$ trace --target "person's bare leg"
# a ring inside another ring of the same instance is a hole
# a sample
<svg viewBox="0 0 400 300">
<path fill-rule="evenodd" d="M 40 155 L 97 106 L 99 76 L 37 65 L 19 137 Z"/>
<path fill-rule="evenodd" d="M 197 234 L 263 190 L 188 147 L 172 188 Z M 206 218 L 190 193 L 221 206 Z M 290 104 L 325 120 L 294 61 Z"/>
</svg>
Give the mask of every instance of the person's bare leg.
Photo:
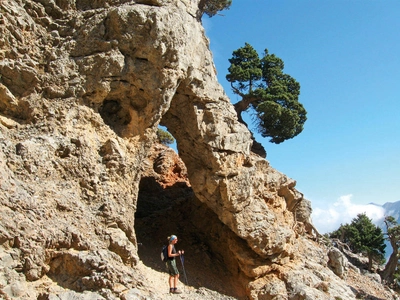
<svg viewBox="0 0 400 300">
<path fill-rule="evenodd" d="M 174 288 L 177 288 L 178 283 L 179 279 L 179 274 L 177 274 L 176 276 L 175 274 L 174 281 Z"/>
<path fill-rule="evenodd" d="M 178 290 L 177 287 L 179 280 L 179 274 L 177 274 L 174 278 L 174 293 L 179 293 L 179 294 L 182 292 Z"/>
<path fill-rule="evenodd" d="M 170 276 L 169 278 L 169 282 L 170 292 L 172 292 L 174 287 L 175 277 L 176 276 Z"/>
</svg>

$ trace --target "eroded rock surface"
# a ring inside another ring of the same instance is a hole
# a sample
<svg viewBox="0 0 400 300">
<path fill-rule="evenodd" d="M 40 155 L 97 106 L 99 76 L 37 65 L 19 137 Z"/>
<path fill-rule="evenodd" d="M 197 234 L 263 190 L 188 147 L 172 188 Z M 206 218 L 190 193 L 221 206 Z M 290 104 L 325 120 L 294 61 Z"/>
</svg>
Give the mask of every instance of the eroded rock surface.
<svg viewBox="0 0 400 300">
<path fill-rule="evenodd" d="M 137 237 L 134 229 L 139 193 L 160 180 L 163 189 L 180 176 L 184 165 L 187 169 L 187 179 L 181 183 L 191 189 L 187 194 L 177 194 L 183 203 L 192 200 L 187 216 L 196 227 L 210 229 L 198 236 L 205 239 L 212 237 L 213 241 L 206 246 L 219 256 L 221 269 L 214 269 L 231 281 L 234 296 L 253 299 L 354 299 L 354 292 L 327 267 L 327 254 L 310 237 L 313 233 L 305 200 L 295 188 L 295 181 L 273 169 L 266 160 L 250 152 L 252 140 L 249 131 L 238 122 L 233 107 L 217 80 L 208 41 L 198 17 L 198 0 L 96 1 L 9 0 L 0 2 L 0 189 L 1 295 L 6 298 L 45 299 L 117 299 L 158 298 L 137 268 L 139 259 Z M 166 126 L 176 139 L 182 163 L 164 161 L 164 165 L 154 161 L 154 180 L 145 181 L 146 161 L 155 142 L 155 133 L 159 124 Z M 170 173 L 168 166 L 177 166 L 175 179 L 163 175 Z M 168 230 L 183 230 L 177 226 Z"/>
</svg>

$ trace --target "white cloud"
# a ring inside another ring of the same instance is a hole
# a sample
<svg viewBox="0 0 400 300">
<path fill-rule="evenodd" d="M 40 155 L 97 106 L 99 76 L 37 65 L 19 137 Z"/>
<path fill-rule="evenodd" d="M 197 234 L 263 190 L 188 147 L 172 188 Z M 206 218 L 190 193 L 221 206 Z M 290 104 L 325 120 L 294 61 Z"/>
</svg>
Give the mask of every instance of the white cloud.
<svg viewBox="0 0 400 300">
<path fill-rule="evenodd" d="M 314 225 L 318 230 L 322 234 L 326 233 L 331 232 L 339 228 L 341 224 L 346 224 L 351 222 L 358 214 L 365 213 L 375 223 L 384 218 L 385 214 L 385 209 L 382 207 L 376 205 L 368 204 L 365 205 L 355 204 L 351 202 L 352 196 L 351 194 L 342 196 L 334 203 L 323 208 L 317 207 L 313 207 L 312 220 Z"/>
</svg>

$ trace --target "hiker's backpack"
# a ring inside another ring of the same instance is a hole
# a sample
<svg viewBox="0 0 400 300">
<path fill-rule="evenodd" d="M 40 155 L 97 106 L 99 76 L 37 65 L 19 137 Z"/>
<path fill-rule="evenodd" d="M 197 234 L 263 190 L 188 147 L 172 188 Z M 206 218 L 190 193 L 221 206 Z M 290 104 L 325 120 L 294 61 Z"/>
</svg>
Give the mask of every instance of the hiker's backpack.
<svg viewBox="0 0 400 300">
<path fill-rule="evenodd" d="M 169 246 L 165 245 L 162 248 L 161 255 L 161 259 L 164 263 L 165 262 L 168 260 L 168 247 Z"/>
</svg>

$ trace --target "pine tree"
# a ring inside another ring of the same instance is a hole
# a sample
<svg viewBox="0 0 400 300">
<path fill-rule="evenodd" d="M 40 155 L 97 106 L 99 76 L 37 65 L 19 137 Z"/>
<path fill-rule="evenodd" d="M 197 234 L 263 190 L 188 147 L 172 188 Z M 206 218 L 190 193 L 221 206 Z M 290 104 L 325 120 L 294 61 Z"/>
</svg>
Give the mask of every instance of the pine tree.
<svg viewBox="0 0 400 300">
<path fill-rule="evenodd" d="M 230 60 L 229 58 L 230 66 L 226 78 L 231 84 L 233 92 L 240 96 L 241 100 L 234 105 L 236 111 L 238 116 L 238 120 L 247 126 L 242 117 L 242 113 L 250 109 L 254 113 L 257 129 L 263 137 L 270 137 L 270 142 L 278 144 L 286 140 L 294 137 L 301 133 L 306 119 L 306 111 L 303 106 L 298 100 L 300 93 L 300 85 L 294 78 L 287 74 L 283 73 L 284 64 L 283 60 L 273 54 L 269 54 L 265 48 L 264 55 L 261 59 L 255 49 L 249 44 L 245 42 L 245 46 L 234 51 Z"/>
<path fill-rule="evenodd" d="M 385 249 L 384 236 L 381 228 L 373 224 L 371 219 L 367 217 L 365 213 L 361 214 L 358 214 L 356 218 L 355 217 L 347 228 L 347 230 L 345 234 L 348 239 L 349 244 L 353 251 L 365 254 L 368 256 L 368 268 L 371 272 L 373 261 L 378 261 L 379 263 L 384 260 Z"/>
<path fill-rule="evenodd" d="M 169 145 L 174 143 L 175 140 L 172 135 L 168 132 L 160 128 L 158 128 L 157 135 L 157 137 L 160 143 L 165 145 Z"/>
<path fill-rule="evenodd" d="M 229 9 L 232 3 L 232 0 L 200 0 L 199 5 L 199 10 L 202 16 L 203 12 L 204 13 L 211 17 L 215 16 L 220 11 L 224 10 Z"/>
</svg>

